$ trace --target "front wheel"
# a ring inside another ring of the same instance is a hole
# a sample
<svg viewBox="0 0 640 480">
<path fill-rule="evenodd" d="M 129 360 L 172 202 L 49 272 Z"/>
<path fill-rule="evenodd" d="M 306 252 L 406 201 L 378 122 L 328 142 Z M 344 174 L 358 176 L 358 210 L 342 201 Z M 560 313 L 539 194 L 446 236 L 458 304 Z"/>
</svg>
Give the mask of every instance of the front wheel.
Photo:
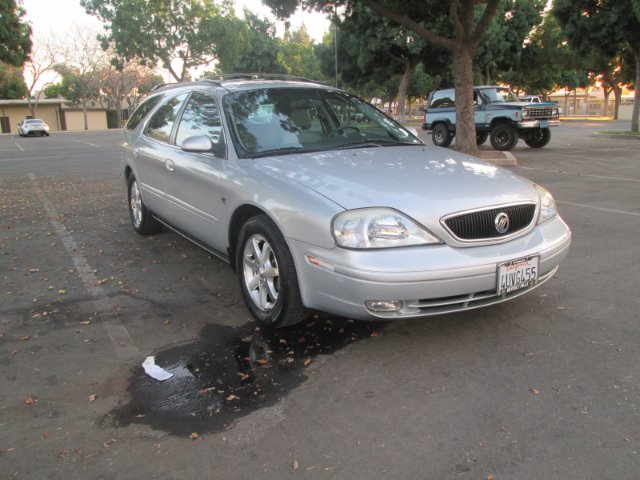
<svg viewBox="0 0 640 480">
<path fill-rule="evenodd" d="M 452 143 L 453 137 L 447 125 L 443 123 L 439 123 L 435 125 L 432 134 L 432 138 L 433 142 L 436 146 L 443 147 L 447 147 Z"/>
<path fill-rule="evenodd" d="M 490 134 L 490 142 L 494 149 L 501 151 L 505 151 L 512 150 L 518 142 L 518 134 L 515 128 L 508 124 L 504 123 L 498 125 L 493 128 Z"/>
<path fill-rule="evenodd" d="M 525 143 L 529 146 L 533 148 L 541 148 L 547 145 L 551 138 L 551 132 L 549 128 L 542 128 L 529 133 L 525 138 Z"/>
<path fill-rule="evenodd" d="M 248 220 L 241 229 L 238 238 L 236 252 L 236 262 L 242 296 L 248 308 L 257 321 L 266 326 L 275 327 L 284 327 L 298 323 L 306 318 L 308 312 L 302 303 L 294 262 L 283 236 L 273 222 L 265 215 L 258 215 Z"/>
<path fill-rule="evenodd" d="M 144 235 L 156 233 L 160 231 L 162 226 L 152 215 L 143 203 L 139 185 L 133 173 L 128 180 L 128 206 L 130 217 L 134 230 L 139 234 Z"/>
</svg>

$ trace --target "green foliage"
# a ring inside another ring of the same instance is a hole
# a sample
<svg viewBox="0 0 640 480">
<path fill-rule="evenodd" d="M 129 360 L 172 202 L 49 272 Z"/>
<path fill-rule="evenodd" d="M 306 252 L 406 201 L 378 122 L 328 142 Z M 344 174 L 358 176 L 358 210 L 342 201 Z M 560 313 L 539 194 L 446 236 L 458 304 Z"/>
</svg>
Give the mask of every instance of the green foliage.
<svg viewBox="0 0 640 480">
<path fill-rule="evenodd" d="M 525 43 L 534 28 L 542 24 L 542 14 L 546 1 L 540 0 L 504 0 L 499 5 L 495 16 L 492 21 L 482 42 L 479 46 L 474 59 L 474 65 L 482 78 L 479 83 L 492 84 L 497 80 L 501 80 L 501 73 L 516 68 L 521 62 L 521 57 Z M 477 6 L 476 16 L 480 16 L 481 10 Z"/>
<path fill-rule="evenodd" d="M 24 8 L 18 7 L 15 0 L 2 0 L 0 3 L 0 62 L 19 67 L 28 59 L 32 49 L 31 33 L 32 33 L 30 24 L 21 20 L 25 13 Z"/>
<path fill-rule="evenodd" d="M 219 6 L 212 2 L 200 0 L 80 0 L 88 14 L 96 16 L 104 22 L 107 28 L 107 33 L 100 37 L 104 48 L 112 46 L 119 62 L 139 59 L 142 64 L 152 67 L 159 65 L 167 69 L 177 81 L 187 79 L 189 68 L 209 65 L 219 53 L 218 42 L 223 40 L 227 47 L 234 44 L 235 16 L 230 3 L 226 2 Z M 180 60 L 182 65 L 179 71 L 174 70 L 173 61 Z"/>
<path fill-rule="evenodd" d="M 580 55 L 567 43 L 566 38 L 556 18 L 552 15 L 547 15 L 541 27 L 534 31 L 522 52 L 520 61 L 518 66 L 503 73 L 502 79 L 522 91 L 539 93 L 544 95 L 552 91 L 563 87 L 571 89 L 586 85 L 588 81 L 588 73 L 584 57 Z"/>
<path fill-rule="evenodd" d="M 283 72 L 287 74 L 299 76 L 311 79 L 320 79 L 323 77 L 319 60 L 316 56 L 313 43 L 305 28 L 303 27 L 293 32 L 287 32 L 284 38 L 279 44 L 278 59 L 278 63 Z"/>
<path fill-rule="evenodd" d="M 61 78 L 56 88 L 50 88 L 45 89 L 45 94 L 48 99 L 52 95 L 60 96 L 70 101 L 72 107 L 81 107 L 91 100 L 99 98 L 101 85 L 96 77 L 94 72 L 81 73 L 77 68 L 63 64 L 57 64 L 54 68 Z"/>
<path fill-rule="evenodd" d="M 1 62 L 0 63 L 0 99 L 22 99 L 28 94 L 28 90 L 24 80 L 21 68 Z"/>
</svg>

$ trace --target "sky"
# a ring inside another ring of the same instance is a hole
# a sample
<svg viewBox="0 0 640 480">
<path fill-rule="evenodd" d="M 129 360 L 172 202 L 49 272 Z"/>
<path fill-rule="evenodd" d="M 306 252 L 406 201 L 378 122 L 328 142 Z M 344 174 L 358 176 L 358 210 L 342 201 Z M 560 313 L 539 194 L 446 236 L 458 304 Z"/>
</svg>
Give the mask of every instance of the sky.
<svg viewBox="0 0 640 480">
<path fill-rule="evenodd" d="M 100 24 L 96 17 L 89 16 L 81 6 L 79 0 L 21 0 L 27 13 L 26 18 L 33 23 L 34 34 L 45 36 L 49 33 L 62 33 L 71 25 L 76 24 L 92 26 L 99 30 Z M 324 34 L 329 28 L 329 22 L 324 14 L 313 12 L 298 12 L 290 19 L 294 30 L 304 23 L 310 35 L 316 42 L 320 42 Z M 266 16 L 274 20 L 269 8 L 262 4 L 261 0 L 235 0 L 237 13 L 240 16 L 244 7 L 262 16 Z M 282 35 L 284 31 L 283 23 L 278 24 L 278 34 Z"/>
<path fill-rule="evenodd" d="M 101 23 L 94 17 L 86 14 L 85 10 L 81 7 L 79 0 L 22 0 L 22 4 L 26 12 L 25 18 L 31 22 L 36 49 L 38 39 L 64 35 L 74 25 L 95 29 L 97 33 L 102 30 Z M 317 43 L 321 42 L 324 34 L 330 27 L 329 21 L 324 14 L 316 12 L 304 12 L 298 11 L 290 20 L 292 29 L 298 29 L 303 23 L 311 37 Z M 236 6 L 236 15 L 242 15 L 244 6 L 262 17 L 267 17 L 275 22 L 275 18 L 271 13 L 269 8 L 262 4 L 261 0 L 235 0 Z M 284 32 L 284 22 L 276 22 L 278 35 L 282 36 Z"/>
</svg>

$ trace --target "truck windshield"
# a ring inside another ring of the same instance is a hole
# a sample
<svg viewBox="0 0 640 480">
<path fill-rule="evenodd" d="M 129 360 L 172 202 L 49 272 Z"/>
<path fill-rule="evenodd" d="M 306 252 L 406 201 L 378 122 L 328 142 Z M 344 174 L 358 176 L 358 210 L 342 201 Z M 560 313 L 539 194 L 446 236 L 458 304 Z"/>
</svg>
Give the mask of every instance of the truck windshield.
<svg viewBox="0 0 640 480">
<path fill-rule="evenodd" d="M 495 103 L 514 102 L 518 101 L 517 97 L 507 88 L 495 87 L 497 88 L 487 88 L 480 90 L 486 103 Z"/>
</svg>

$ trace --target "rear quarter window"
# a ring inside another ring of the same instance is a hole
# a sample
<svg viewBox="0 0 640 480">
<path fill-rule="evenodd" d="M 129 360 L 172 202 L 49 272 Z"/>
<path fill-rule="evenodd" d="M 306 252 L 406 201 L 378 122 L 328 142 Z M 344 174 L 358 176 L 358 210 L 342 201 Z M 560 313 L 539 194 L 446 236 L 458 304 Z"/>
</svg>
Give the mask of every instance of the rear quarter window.
<svg viewBox="0 0 640 480">
<path fill-rule="evenodd" d="M 153 107 L 155 107 L 162 98 L 162 95 L 157 95 L 147 99 L 136 109 L 127 122 L 125 128 L 128 130 L 134 130 L 146 116 Z"/>
<path fill-rule="evenodd" d="M 434 93 L 430 103 L 429 108 L 440 108 L 455 107 L 455 90 L 445 90 L 443 91 L 439 91 Z"/>
</svg>

